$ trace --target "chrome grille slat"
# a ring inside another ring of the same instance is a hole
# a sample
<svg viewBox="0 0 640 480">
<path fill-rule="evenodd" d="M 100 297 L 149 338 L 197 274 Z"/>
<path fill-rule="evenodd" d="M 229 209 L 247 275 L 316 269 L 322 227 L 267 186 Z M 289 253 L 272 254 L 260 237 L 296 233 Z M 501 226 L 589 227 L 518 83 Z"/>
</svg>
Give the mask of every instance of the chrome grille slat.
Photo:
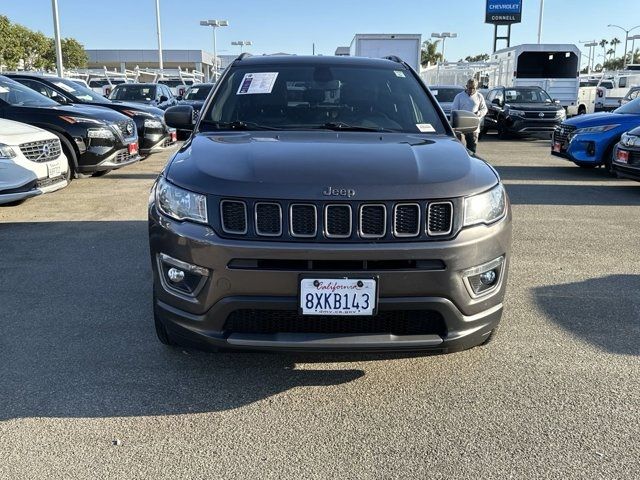
<svg viewBox="0 0 640 480">
<path fill-rule="evenodd" d="M 453 204 L 447 200 L 443 202 L 430 202 L 427 208 L 427 234 L 430 236 L 443 236 L 448 235 L 451 233 L 453 226 Z"/>
<path fill-rule="evenodd" d="M 297 204 L 291 204 L 289 211 L 290 233 L 292 237 L 303 238 L 312 238 L 316 237 L 318 224 L 317 215 L 317 207 L 313 204 L 305 204 L 299 203 Z"/>
<path fill-rule="evenodd" d="M 421 206 L 417 203 L 400 203 L 395 205 L 394 210 L 394 226 L 393 230 L 394 236 L 399 238 L 408 237 L 417 237 L 420 233 Z"/>
<path fill-rule="evenodd" d="M 383 238 L 386 234 L 386 227 L 387 221 L 386 206 L 383 204 L 364 204 L 366 205 L 361 205 L 359 213 L 359 233 L 362 238 Z"/>
<path fill-rule="evenodd" d="M 27 159 L 36 162 L 41 163 L 57 159 L 61 154 L 61 145 L 59 139 L 50 139 L 48 140 L 24 143 L 19 145 L 20 150 Z"/>
<path fill-rule="evenodd" d="M 257 202 L 255 205 L 254 220 L 256 233 L 261 236 L 280 236 L 282 233 L 282 209 L 279 203 L 271 202 Z"/>
<path fill-rule="evenodd" d="M 350 237 L 352 233 L 352 223 L 353 223 L 351 206 L 347 204 L 330 204 L 325 206 L 324 215 L 324 220 L 325 236 L 328 238 L 338 238 L 345 239 Z"/>
<path fill-rule="evenodd" d="M 240 235 L 246 234 L 248 230 L 247 225 L 247 207 L 245 202 L 233 200 L 224 200 L 220 202 L 220 212 L 222 229 L 226 233 Z"/>
</svg>

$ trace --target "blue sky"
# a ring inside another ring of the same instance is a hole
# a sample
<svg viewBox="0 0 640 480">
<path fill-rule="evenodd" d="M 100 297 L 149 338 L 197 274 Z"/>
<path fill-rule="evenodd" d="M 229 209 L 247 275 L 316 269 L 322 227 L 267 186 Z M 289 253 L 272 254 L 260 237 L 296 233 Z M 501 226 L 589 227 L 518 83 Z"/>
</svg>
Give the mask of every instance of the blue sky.
<svg viewBox="0 0 640 480">
<path fill-rule="evenodd" d="M 164 48 L 212 49 L 211 29 L 198 26 L 199 20 L 210 18 L 227 19 L 231 26 L 218 31 L 219 54 L 236 54 L 239 48 L 229 45 L 232 40 L 252 40 L 252 53 L 268 53 L 281 52 L 307 54 L 312 53 L 312 43 L 316 43 L 316 53 L 332 55 L 337 46 L 348 45 L 355 33 L 421 33 L 425 39 L 434 31 L 455 31 L 459 38 L 447 42 L 447 60 L 456 60 L 467 55 L 488 52 L 492 47 L 493 26 L 483 24 L 485 0 L 324 0 L 318 1 L 296 0 L 160 0 Z M 156 48 L 155 0 L 58 0 L 62 35 L 75 37 L 88 48 Z M 606 26 L 611 22 L 627 28 L 640 24 L 640 9 L 636 0 L 545 0 L 543 43 L 576 43 L 580 40 L 623 38 L 624 32 Z M 0 0 L 0 14 L 6 15 L 13 21 L 52 36 L 51 0 Z M 512 26 L 512 44 L 536 42 L 539 0 L 523 0 L 523 23 Z"/>
</svg>

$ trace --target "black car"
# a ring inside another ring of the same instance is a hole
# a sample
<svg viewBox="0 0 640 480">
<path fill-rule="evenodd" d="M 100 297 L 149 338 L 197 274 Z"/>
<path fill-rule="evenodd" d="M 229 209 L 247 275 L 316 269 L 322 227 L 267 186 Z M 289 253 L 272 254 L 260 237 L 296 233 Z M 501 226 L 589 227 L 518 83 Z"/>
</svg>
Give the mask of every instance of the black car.
<svg viewBox="0 0 640 480">
<path fill-rule="evenodd" d="M 490 90 L 486 96 L 488 112 L 484 119 L 482 130 L 483 134 L 491 130 L 496 130 L 500 138 L 505 138 L 511 135 L 525 136 L 529 135 L 550 137 L 556 127 L 566 119 L 566 113 L 563 107 L 555 101 L 540 87 L 497 87 Z"/>
<path fill-rule="evenodd" d="M 70 79 L 29 73 L 6 74 L 6 76 L 16 81 L 23 84 L 63 105 L 73 104 L 82 105 L 88 105 L 109 108 L 132 118 L 136 125 L 139 142 L 140 154 L 145 155 L 165 149 L 176 142 L 176 133 L 175 129 L 167 127 L 164 121 L 164 112 L 158 108 L 137 103 L 132 103 L 110 100 L 85 87 L 78 84 Z"/>
<path fill-rule="evenodd" d="M 166 166 L 149 195 L 149 236 L 154 282 L 155 323 L 159 340 L 167 344 L 186 342 L 224 348 L 304 350 L 414 350 L 455 351 L 487 342 L 500 319 L 510 258 L 511 220 L 508 197 L 496 171 L 483 160 L 471 156 L 454 135 L 453 127 L 462 133 L 476 132 L 480 120 L 471 112 L 452 111 L 451 125 L 416 72 L 399 58 L 377 59 L 355 57 L 243 56 L 228 66 L 193 127 L 193 109 L 189 105 L 172 107 L 164 114 L 168 124 L 180 129 L 193 129 L 193 134 Z"/>
<path fill-rule="evenodd" d="M 76 178 L 88 174 L 99 176 L 109 171 L 138 161 L 140 157 L 138 151 L 138 139 L 135 124 L 131 118 L 111 110 L 97 107 L 68 105 L 63 106 L 25 86 L 6 77 L 0 75 L 0 117 L 33 125 L 52 132 L 60 138 L 62 147 Z"/>
<path fill-rule="evenodd" d="M 115 86 L 113 90 L 108 96 L 109 100 L 132 102 L 139 104 L 143 104 L 158 108 L 165 110 L 169 107 L 177 105 L 177 99 L 166 85 L 151 83 L 126 83 Z"/>
<path fill-rule="evenodd" d="M 612 171 L 616 173 L 619 177 L 640 181 L 640 126 L 622 135 L 621 139 L 614 149 L 612 159 Z"/>
</svg>

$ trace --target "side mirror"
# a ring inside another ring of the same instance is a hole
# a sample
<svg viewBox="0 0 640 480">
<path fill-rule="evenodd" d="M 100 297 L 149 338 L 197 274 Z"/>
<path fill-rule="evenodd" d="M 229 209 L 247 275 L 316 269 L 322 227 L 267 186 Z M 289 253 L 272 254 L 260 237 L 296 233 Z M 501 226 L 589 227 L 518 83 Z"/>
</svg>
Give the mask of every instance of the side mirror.
<svg viewBox="0 0 640 480">
<path fill-rule="evenodd" d="M 61 105 L 66 105 L 70 103 L 66 98 L 60 95 L 54 95 L 50 98 L 53 100 L 58 103 L 63 104 Z"/>
<path fill-rule="evenodd" d="M 176 100 L 180 101 L 183 100 L 183 96 L 182 95 L 178 95 L 180 96 L 176 97 Z"/>
<path fill-rule="evenodd" d="M 451 112 L 451 123 L 452 127 L 456 132 L 464 134 L 471 133 L 475 132 L 479 127 L 480 123 L 480 119 L 476 115 L 471 112 L 459 110 L 455 110 Z"/>
<path fill-rule="evenodd" d="M 193 130 L 193 120 L 194 116 L 193 107 L 188 105 L 180 105 L 178 106 L 169 107 L 164 113 L 165 123 L 169 126 L 181 130 Z"/>
<path fill-rule="evenodd" d="M 494 105 L 501 106 L 501 102 L 499 98 L 494 98 L 491 103 Z"/>
<path fill-rule="evenodd" d="M 164 102 L 168 101 L 168 97 L 167 97 L 163 95 L 161 95 L 159 100 L 160 102 Z"/>
<path fill-rule="evenodd" d="M 553 103 L 556 104 L 560 104 L 560 100 L 554 99 L 553 98 Z"/>
</svg>

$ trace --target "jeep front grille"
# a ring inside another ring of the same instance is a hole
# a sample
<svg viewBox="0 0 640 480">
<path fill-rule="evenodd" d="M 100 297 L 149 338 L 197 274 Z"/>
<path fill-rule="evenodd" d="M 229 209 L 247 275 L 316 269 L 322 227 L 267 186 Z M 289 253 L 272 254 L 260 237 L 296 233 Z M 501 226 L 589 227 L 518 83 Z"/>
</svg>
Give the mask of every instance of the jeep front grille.
<svg viewBox="0 0 640 480">
<path fill-rule="evenodd" d="M 25 157 L 29 160 L 40 163 L 56 159 L 61 155 L 61 146 L 59 138 L 47 140 L 25 143 L 19 145 L 20 150 Z"/>
<path fill-rule="evenodd" d="M 260 200 L 219 199 L 219 216 L 212 226 L 224 236 L 286 241 L 353 241 L 368 242 L 435 240 L 454 236 L 461 224 L 455 213 L 462 211 L 460 199 L 417 202 L 345 202 L 338 203 Z"/>
</svg>

